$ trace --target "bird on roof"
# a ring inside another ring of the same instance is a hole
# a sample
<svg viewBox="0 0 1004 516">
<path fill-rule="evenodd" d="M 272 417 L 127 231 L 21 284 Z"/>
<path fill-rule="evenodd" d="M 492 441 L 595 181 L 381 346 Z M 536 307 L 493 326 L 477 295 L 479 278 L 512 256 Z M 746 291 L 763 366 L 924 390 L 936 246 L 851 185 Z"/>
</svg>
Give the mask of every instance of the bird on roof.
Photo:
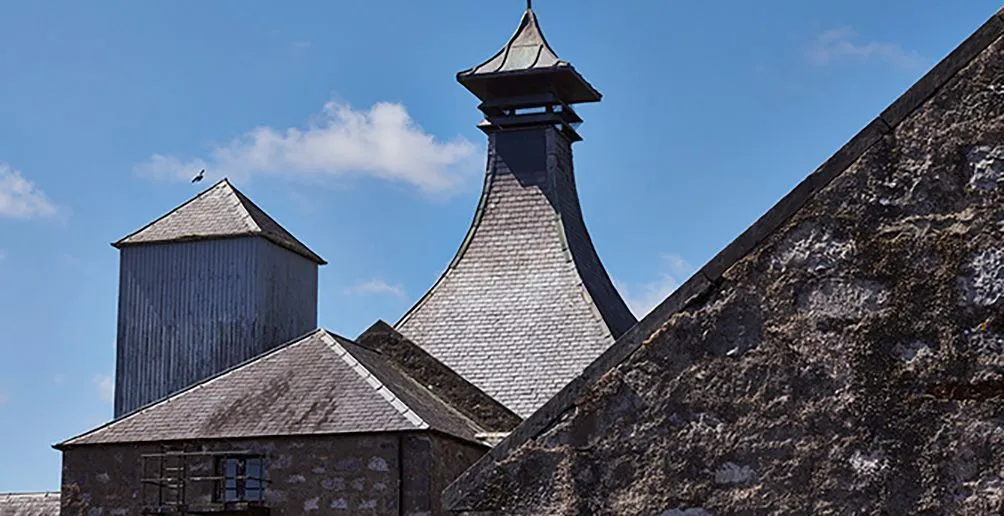
<svg viewBox="0 0 1004 516">
<path fill-rule="evenodd" d="M 192 180 L 191 182 L 194 183 L 200 182 L 204 177 L 205 169 L 202 169 Z"/>
</svg>

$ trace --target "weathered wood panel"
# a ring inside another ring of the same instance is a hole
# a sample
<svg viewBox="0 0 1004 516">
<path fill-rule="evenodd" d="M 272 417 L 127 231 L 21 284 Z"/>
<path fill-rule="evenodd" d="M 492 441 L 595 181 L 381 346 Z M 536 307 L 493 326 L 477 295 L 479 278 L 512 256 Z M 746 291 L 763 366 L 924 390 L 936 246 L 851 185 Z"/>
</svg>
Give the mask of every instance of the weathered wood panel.
<svg viewBox="0 0 1004 516">
<path fill-rule="evenodd" d="M 119 308 L 116 369 L 115 416 L 120 416 L 233 366 L 316 328 L 317 265 L 260 237 L 236 238 L 154 244 L 123 248 L 121 252 Z"/>
</svg>

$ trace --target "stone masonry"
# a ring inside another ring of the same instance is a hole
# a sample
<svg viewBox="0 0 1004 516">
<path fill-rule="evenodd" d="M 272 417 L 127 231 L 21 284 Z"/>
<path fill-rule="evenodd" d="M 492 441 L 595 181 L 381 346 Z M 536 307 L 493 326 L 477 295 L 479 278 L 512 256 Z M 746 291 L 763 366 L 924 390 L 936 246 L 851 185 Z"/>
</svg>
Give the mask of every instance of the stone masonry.
<svg viewBox="0 0 1004 516">
<path fill-rule="evenodd" d="M 635 514 L 682 515 L 796 513 L 911 514 L 1000 514 L 1004 509 L 1004 45 L 1004 24 L 998 14 L 923 80 L 687 284 L 446 492 L 454 511 L 471 514 Z"/>
<path fill-rule="evenodd" d="M 329 514 L 376 515 L 388 514 L 424 515 L 441 513 L 440 494 L 447 484 L 485 452 L 483 447 L 436 434 L 403 433 L 389 434 L 284 437 L 185 443 L 185 451 L 250 451 L 265 456 L 268 482 L 266 496 L 272 515 Z M 90 515 L 121 516 L 140 514 L 144 506 L 156 505 L 158 491 L 155 486 L 140 487 L 140 479 L 156 476 L 156 467 L 150 464 L 143 472 L 142 454 L 157 453 L 177 443 L 147 443 L 69 447 L 63 453 L 62 514 L 66 516 Z M 188 481 L 188 501 L 194 503 L 211 503 L 215 486 L 211 481 Z M 215 458 L 193 456 L 188 462 L 190 476 L 213 475 Z"/>
</svg>

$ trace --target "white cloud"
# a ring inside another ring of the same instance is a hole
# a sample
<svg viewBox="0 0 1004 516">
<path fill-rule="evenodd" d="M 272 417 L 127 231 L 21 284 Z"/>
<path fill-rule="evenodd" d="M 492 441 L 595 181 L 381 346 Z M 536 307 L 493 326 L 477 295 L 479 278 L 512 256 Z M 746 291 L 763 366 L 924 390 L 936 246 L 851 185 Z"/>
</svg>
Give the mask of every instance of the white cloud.
<svg viewBox="0 0 1004 516">
<path fill-rule="evenodd" d="M 4 163 L 0 163 L 0 217 L 19 218 L 26 218 L 50 216 L 56 215 L 58 211 L 56 207 L 48 198 L 43 191 L 32 182 L 26 179 L 21 172 Z"/>
<path fill-rule="evenodd" d="M 428 194 L 441 194 L 454 190 L 465 178 L 476 177 L 478 148 L 463 136 L 442 142 L 420 127 L 400 103 L 379 102 L 367 110 L 357 110 L 346 104 L 330 102 L 303 128 L 276 129 L 269 127 L 257 127 L 235 138 L 227 144 L 215 146 L 205 158 L 182 159 L 171 155 L 155 154 L 135 168 L 138 174 L 148 177 L 171 180 L 189 180 L 204 167 L 208 175 L 236 177 L 265 174 L 310 176 L 315 177 L 361 175 L 411 184 Z"/>
<path fill-rule="evenodd" d="M 406 297 L 406 293 L 401 285 L 392 285 L 381 279 L 378 278 L 358 283 L 345 289 L 345 293 L 349 295 L 389 295 L 401 298 Z"/>
<path fill-rule="evenodd" d="M 97 390 L 98 395 L 101 400 L 108 403 L 114 402 L 114 383 L 111 376 L 102 374 L 98 374 L 93 378 L 93 382 Z"/>
<path fill-rule="evenodd" d="M 873 41 L 861 41 L 857 33 L 851 28 L 846 27 L 835 29 L 827 30 L 819 34 L 806 50 L 806 55 L 810 62 L 819 66 L 824 66 L 836 61 L 844 59 L 855 59 L 865 61 L 875 59 L 901 69 L 911 70 L 922 66 L 925 61 L 919 54 L 906 50 L 897 43 Z"/>
<path fill-rule="evenodd" d="M 638 285 L 630 285 L 617 282 L 617 287 L 626 303 L 635 315 L 640 318 L 646 315 L 674 291 L 693 274 L 694 269 L 688 262 L 678 255 L 674 254 L 662 254 L 660 258 L 660 268 L 657 278 L 649 282 Z"/>
</svg>

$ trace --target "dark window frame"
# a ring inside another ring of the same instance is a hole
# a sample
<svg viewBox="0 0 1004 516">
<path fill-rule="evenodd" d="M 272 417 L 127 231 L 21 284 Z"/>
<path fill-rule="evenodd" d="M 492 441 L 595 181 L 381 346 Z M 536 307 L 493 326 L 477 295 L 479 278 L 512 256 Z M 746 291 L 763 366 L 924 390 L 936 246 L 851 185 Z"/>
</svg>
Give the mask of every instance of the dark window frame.
<svg viewBox="0 0 1004 516">
<path fill-rule="evenodd" d="M 219 478 L 215 492 L 216 501 L 225 503 L 234 502 L 265 502 L 267 478 L 267 462 L 263 456 L 224 456 L 217 459 L 216 466 L 216 473 Z"/>
</svg>

